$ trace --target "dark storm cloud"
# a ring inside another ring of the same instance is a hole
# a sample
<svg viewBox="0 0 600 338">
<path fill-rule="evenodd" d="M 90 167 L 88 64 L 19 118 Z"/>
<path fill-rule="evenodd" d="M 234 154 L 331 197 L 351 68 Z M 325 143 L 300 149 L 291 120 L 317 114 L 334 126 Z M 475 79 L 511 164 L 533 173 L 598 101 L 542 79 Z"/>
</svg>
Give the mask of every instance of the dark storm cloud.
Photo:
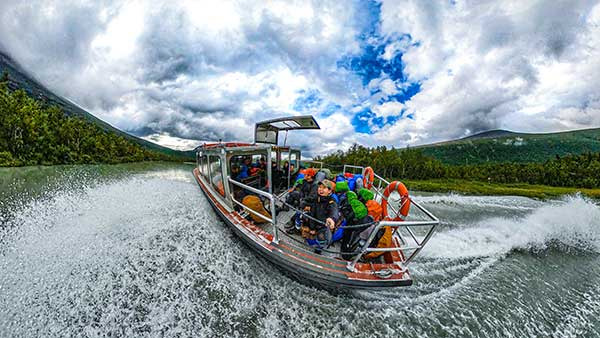
<svg viewBox="0 0 600 338">
<path fill-rule="evenodd" d="M 83 4 L 66 2 L 49 3 L 41 1 L 29 1 L 25 2 L 4 3 L 1 8 L 0 40 L 7 52 L 21 62 L 34 66 L 33 72 L 44 74 L 52 78 L 63 78 L 60 74 L 67 71 L 76 71 L 81 67 L 85 66 L 89 57 L 89 45 L 91 40 L 105 28 L 105 21 L 101 20 L 99 14 L 101 9 L 107 9 L 107 13 L 111 12 L 112 1 L 96 1 Z"/>
</svg>

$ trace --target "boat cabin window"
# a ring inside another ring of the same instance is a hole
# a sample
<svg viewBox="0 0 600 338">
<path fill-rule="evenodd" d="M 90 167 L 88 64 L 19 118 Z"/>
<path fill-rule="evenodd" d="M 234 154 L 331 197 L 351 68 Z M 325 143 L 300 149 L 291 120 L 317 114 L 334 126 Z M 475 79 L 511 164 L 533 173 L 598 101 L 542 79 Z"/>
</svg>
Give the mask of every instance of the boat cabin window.
<svg viewBox="0 0 600 338">
<path fill-rule="evenodd" d="M 203 155 L 200 157 L 199 168 L 200 172 L 205 179 L 209 178 L 208 177 L 208 160 L 207 155 Z"/>
<path fill-rule="evenodd" d="M 250 186 L 266 191 L 268 190 L 267 181 L 267 163 L 266 154 L 262 154 L 253 154 L 235 155 L 231 157 L 229 161 L 230 175 L 233 179 Z"/>
<path fill-rule="evenodd" d="M 274 168 L 278 168 L 280 167 L 278 161 L 277 156 L 277 152 L 275 151 L 271 151 L 271 160 L 273 167 Z"/>
<path fill-rule="evenodd" d="M 296 152 L 292 152 L 290 155 L 290 170 L 292 174 L 296 173 L 299 169 L 299 157 L 297 153 Z"/>
<path fill-rule="evenodd" d="M 210 182 L 212 186 L 218 193 L 224 197 L 225 193 L 223 181 L 223 177 L 220 158 L 217 156 L 210 155 L 208 158 L 209 160 L 210 178 Z"/>
<path fill-rule="evenodd" d="M 281 183 L 277 190 L 287 189 L 292 186 L 295 181 L 295 178 L 300 168 L 300 151 L 292 149 L 290 150 L 281 150 L 279 156 L 279 161 L 281 176 Z M 283 149 L 289 149 L 288 147 Z"/>
</svg>

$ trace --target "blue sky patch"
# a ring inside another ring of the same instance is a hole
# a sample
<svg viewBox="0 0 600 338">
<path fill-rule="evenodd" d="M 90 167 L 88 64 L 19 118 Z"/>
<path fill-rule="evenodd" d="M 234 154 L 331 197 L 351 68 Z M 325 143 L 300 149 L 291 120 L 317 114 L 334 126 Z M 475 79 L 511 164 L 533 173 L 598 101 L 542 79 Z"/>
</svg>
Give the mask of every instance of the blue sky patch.
<svg viewBox="0 0 600 338">
<path fill-rule="evenodd" d="M 331 116 L 334 113 L 340 110 L 341 108 L 341 106 L 337 104 L 331 103 L 329 103 L 321 113 L 322 116 L 325 117 Z"/>
<path fill-rule="evenodd" d="M 402 59 L 403 53 L 397 50 L 394 56 L 388 60 L 383 57 L 387 46 L 399 42 L 407 42 L 412 46 L 418 46 L 418 42 L 413 42 L 410 34 L 383 36 L 381 32 L 381 3 L 377 1 L 370 1 L 362 4 L 363 8 L 358 13 L 368 13 L 359 20 L 362 29 L 357 37 L 362 51 L 353 55 L 346 55 L 337 61 L 337 67 L 350 71 L 360 77 L 362 85 L 366 87 L 374 79 L 388 78 L 394 82 L 399 90 L 395 95 L 381 97 L 381 89 L 376 87 L 369 89 L 370 100 L 379 104 L 390 102 L 397 102 L 404 103 L 408 101 L 421 90 L 421 84 L 417 82 L 409 82 L 407 76 L 404 71 L 405 65 Z M 356 132 L 372 134 L 373 132 L 368 124 L 381 128 L 387 125 L 396 123 L 403 116 L 404 110 L 395 116 L 387 117 L 378 117 L 368 108 L 353 116 L 352 123 Z"/>
<path fill-rule="evenodd" d="M 421 84 L 417 82 L 413 83 L 412 83 L 407 87 L 399 91 L 399 93 L 394 95 L 389 96 L 386 100 L 380 99 L 380 103 L 388 102 L 393 101 L 404 103 L 409 100 L 421 90 Z"/>
<path fill-rule="evenodd" d="M 312 89 L 308 90 L 303 90 L 299 91 L 300 96 L 295 100 L 293 107 L 294 110 L 300 112 L 308 110 L 315 110 L 319 108 L 323 101 L 320 91 Z"/>
<path fill-rule="evenodd" d="M 368 109 L 365 109 L 357 114 L 353 117 L 351 122 L 356 132 L 360 133 L 373 134 L 373 132 L 369 124 L 369 120 L 373 119 L 376 115 Z"/>
</svg>

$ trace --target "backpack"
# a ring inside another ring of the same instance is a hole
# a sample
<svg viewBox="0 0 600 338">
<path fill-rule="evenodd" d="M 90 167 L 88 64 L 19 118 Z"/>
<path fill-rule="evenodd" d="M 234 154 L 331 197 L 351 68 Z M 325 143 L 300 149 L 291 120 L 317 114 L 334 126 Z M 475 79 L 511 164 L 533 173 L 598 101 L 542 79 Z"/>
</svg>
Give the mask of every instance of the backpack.
<svg viewBox="0 0 600 338">
<path fill-rule="evenodd" d="M 323 181 L 326 177 L 326 173 L 322 171 L 319 171 L 314 177 L 315 182 L 319 182 Z"/>
<path fill-rule="evenodd" d="M 379 232 L 371 244 L 370 247 L 384 248 L 391 247 L 392 243 L 392 228 L 388 226 L 384 226 Z M 380 204 L 374 200 L 368 200 L 365 204 L 367 208 L 369 215 L 376 221 L 380 221 L 383 215 L 382 214 L 383 210 Z M 371 252 L 364 255 L 364 259 L 372 259 L 380 256 L 386 252 Z"/>
<path fill-rule="evenodd" d="M 249 195 L 244 197 L 242 201 L 243 205 L 260 214 L 268 218 L 271 218 L 271 216 L 265 209 L 259 197 L 254 195 Z M 251 213 L 250 212 L 250 216 L 256 224 L 266 223 L 267 221 Z"/>
<path fill-rule="evenodd" d="M 371 247 L 383 248 L 391 247 L 392 245 L 392 228 L 388 226 L 385 226 L 381 229 L 384 230 L 384 231 L 382 235 L 379 239 L 378 241 L 373 241 L 371 245 Z M 386 252 L 370 252 L 363 257 L 366 259 L 372 259 L 380 256 Z M 375 247 L 374 243 L 378 243 Z"/>
<path fill-rule="evenodd" d="M 380 204 L 374 200 L 369 200 L 365 202 L 365 206 L 367 207 L 368 213 L 374 220 L 375 221 L 379 221 L 383 218 L 382 217 L 383 210 Z"/>
</svg>

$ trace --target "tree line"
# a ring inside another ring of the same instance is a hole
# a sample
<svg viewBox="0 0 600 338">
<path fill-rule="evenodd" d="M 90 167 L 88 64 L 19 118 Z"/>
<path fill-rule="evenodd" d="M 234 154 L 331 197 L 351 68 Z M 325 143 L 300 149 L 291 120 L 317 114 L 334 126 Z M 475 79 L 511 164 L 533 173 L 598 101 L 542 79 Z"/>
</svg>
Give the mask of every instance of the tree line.
<svg viewBox="0 0 600 338">
<path fill-rule="evenodd" d="M 79 117 L 66 116 L 61 109 L 55 106 L 46 106 L 39 101 L 29 97 L 23 89 L 12 91 L 8 88 L 8 76 L 5 72 L 0 79 L 0 166 L 48 165 L 61 164 L 117 163 L 156 160 L 182 160 L 179 158 L 148 150 L 137 144 L 102 128 Z"/>
<path fill-rule="evenodd" d="M 369 148 L 355 144 L 348 151 L 339 150 L 326 156 L 315 158 L 329 165 L 349 164 L 363 166 L 370 166 L 384 177 L 404 179 L 436 179 L 440 178 L 473 180 L 494 183 L 525 183 L 564 187 L 600 188 L 600 153 L 586 153 L 579 155 L 557 156 L 553 159 L 542 163 L 495 163 L 468 165 L 453 165 L 445 164 L 434 158 L 424 155 L 421 150 L 408 148 L 402 149 L 388 148 L 384 146 Z"/>
</svg>

